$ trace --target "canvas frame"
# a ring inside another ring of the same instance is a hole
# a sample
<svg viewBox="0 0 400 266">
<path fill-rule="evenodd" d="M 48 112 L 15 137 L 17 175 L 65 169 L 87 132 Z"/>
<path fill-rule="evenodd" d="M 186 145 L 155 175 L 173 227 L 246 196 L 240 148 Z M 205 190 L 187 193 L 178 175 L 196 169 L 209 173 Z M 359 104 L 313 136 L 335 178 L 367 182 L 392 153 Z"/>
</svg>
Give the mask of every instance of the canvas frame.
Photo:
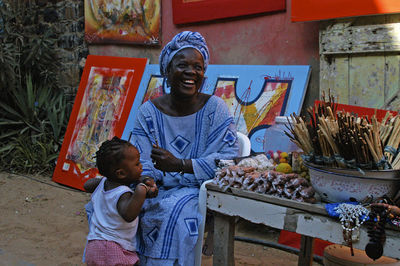
<svg viewBox="0 0 400 266">
<path fill-rule="evenodd" d="M 91 163 L 96 149 L 93 152 L 83 155 L 81 150 L 72 148 L 78 141 L 87 146 L 92 145 L 91 148 L 100 146 L 101 142 L 114 136 L 121 137 L 124 129 L 145 68 L 147 63 L 147 58 L 130 58 L 89 55 L 87 58 L 68 124 L 64 139 L 53 175 L 52 180 L 58 183 L 83 190 L 83 184 L 89 179 L 99 175 L 97 168 Z M 79 167 L 78 159 L 73 159 L 76 157 L 89 162 L 90 167 Z M 100 124 L 112 120 L 112 124 L 105 130 L 106 124 Z M 88 133 L 81 128 L 92 126 L 91 131 Z M 105 117 L 99 115 L 95 116 L 94 112 L 98 114 L 102 112 L 109 116 Z M 93 107 L 88 106 L 93 102 L 104 103 L 100 106 L 93 103 Z M 86 119 L 86 117 L 97 117 L 98 119 Z M 99 123 L 99 128 L 93 126 L 94 123 Z M 103 102 L 97 98 L 102 97 Z M 88 97 L 92 95 L 97 97 Z M 110 104 L 110 100 L 114 103 Z"/>
<path fill-rule="evenodd" d="M 400 1 L 396 0 L 350 0 L 332 0 L 328 1 L 314 0 L 292 0 L 291 13 L 291 22 L 297 22 L 312 21 L 332 19 L 340 18 L 375 15 L 396 13 L 400 13 Z"/>
<path fill-rule="evenodd" d="M 261 13 L 283 11 L 286 9 L 286 0 L 245 0 L 247 1 L 239 0 L 172 0 L 173 14 L 173 20 L 174 24 L 182 24 L 213 20 Z"/>
</svg>

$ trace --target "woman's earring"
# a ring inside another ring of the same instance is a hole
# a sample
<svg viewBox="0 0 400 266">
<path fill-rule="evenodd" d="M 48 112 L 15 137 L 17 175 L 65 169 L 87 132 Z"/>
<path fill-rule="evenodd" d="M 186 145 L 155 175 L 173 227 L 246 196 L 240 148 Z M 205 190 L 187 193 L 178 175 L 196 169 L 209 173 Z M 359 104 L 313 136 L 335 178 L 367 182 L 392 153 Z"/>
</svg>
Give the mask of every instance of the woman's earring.
<svg viewBox="0 0 400 266">
<path fill-rule="evenodd" d="M 163 93 L 166 94 L 170 93 L 170 85 L 168 81 L 168 79 L 166 76 L 163 80 L 162 87 Z"/>
</svg>

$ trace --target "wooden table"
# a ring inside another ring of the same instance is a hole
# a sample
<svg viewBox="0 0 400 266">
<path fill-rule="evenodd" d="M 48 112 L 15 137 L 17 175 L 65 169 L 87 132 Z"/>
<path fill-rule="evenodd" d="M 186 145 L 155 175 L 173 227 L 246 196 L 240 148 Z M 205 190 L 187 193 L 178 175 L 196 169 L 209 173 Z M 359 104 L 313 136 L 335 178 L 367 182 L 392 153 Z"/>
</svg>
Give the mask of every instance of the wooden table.
<svg viewBox="0 0 400 266">
<path fill-rule="evenodd" d="M 207 208 L 215 212 L 214 237 L 214 248 L 213 265 L 223 266 L 234 265 L 234 245 L 235 217 L 240 217 L 257 224 L 261 224 L 278 229 L 282 229 L 301 234 L 301 246 L 299 256 L 298 265 L 311 265 L 312 259 L 313 239 L 317 238 L 329 241 L 334 243 L 343 244 L 342 228 L 337 219 L 330 218 L 327 213 L 323 204 L 310 204 L 295 201 L 233 188 L 225 192 L 214 184 L 211 183 L 206 185 L 207 189 Z M 395 228 L 391 227 L 386 229 L 386 240 L 384 248 L 384 256 L 400 259 L 400 231 Z M 363 250 L 369 241 L 366 226 L 361 226 L 359 241 L 353 244 L 354 248 Z"/>
</svg>

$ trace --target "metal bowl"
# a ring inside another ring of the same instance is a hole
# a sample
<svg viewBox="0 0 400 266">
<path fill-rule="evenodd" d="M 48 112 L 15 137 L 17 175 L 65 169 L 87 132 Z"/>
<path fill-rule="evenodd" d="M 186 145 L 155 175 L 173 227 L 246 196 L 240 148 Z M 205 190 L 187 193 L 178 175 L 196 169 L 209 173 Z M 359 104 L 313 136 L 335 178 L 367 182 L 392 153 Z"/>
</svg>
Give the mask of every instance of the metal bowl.
<svg viewBox="0 0 400 266">
<path fill-rule="evenodd" d="M 329 168 L 307 163 L 306 165 L 309 169 L 311 183 L 316 192 L 320 195 L 322 200 L 328 202 L 344 202 L 354 200 L 361 201 L 368 197 L 378 198 L 386 195 L 392 199 L 400 189 L 400 170 L 389 170 L 375 171 L 365 170 L 361 172 L 355 169 Z"/>
</svg>

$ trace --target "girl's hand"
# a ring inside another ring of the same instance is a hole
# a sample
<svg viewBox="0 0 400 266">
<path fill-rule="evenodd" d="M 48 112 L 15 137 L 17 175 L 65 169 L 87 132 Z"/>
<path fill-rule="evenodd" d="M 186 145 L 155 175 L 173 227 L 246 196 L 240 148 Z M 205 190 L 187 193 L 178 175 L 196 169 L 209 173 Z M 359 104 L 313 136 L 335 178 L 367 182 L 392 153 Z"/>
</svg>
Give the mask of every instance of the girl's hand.
<svg viewBox="0 0 400 266">
<path fill-rule="evenodd" d="M 158 193 L 158 188 L 156 184 L 152 185 L 154 186 L 150 186 L 150 188 L 146 195 L 146 198 L 153 198 L 157 197 Z"/>
<path fill-rule="evenodd" d="M 141 182 L 147 186 L 149 188 L 146 194 L 146 198 L 153 198 L 157 196 L 158 194 L 158 188 L 153 178 L 146 176 L 144 177 L 143 177 Z"/>
<path fill-rule="evenodd" d="M 155 168 L 162 171 L 167 172 L 179 172 L 181 169 L 181 160 L 175 157 L 172 153 L 167 150 L 163 149 L 159 147 L 153 146 L 152 152 L 151 153 L 151 157 Z"/>
</svg>

